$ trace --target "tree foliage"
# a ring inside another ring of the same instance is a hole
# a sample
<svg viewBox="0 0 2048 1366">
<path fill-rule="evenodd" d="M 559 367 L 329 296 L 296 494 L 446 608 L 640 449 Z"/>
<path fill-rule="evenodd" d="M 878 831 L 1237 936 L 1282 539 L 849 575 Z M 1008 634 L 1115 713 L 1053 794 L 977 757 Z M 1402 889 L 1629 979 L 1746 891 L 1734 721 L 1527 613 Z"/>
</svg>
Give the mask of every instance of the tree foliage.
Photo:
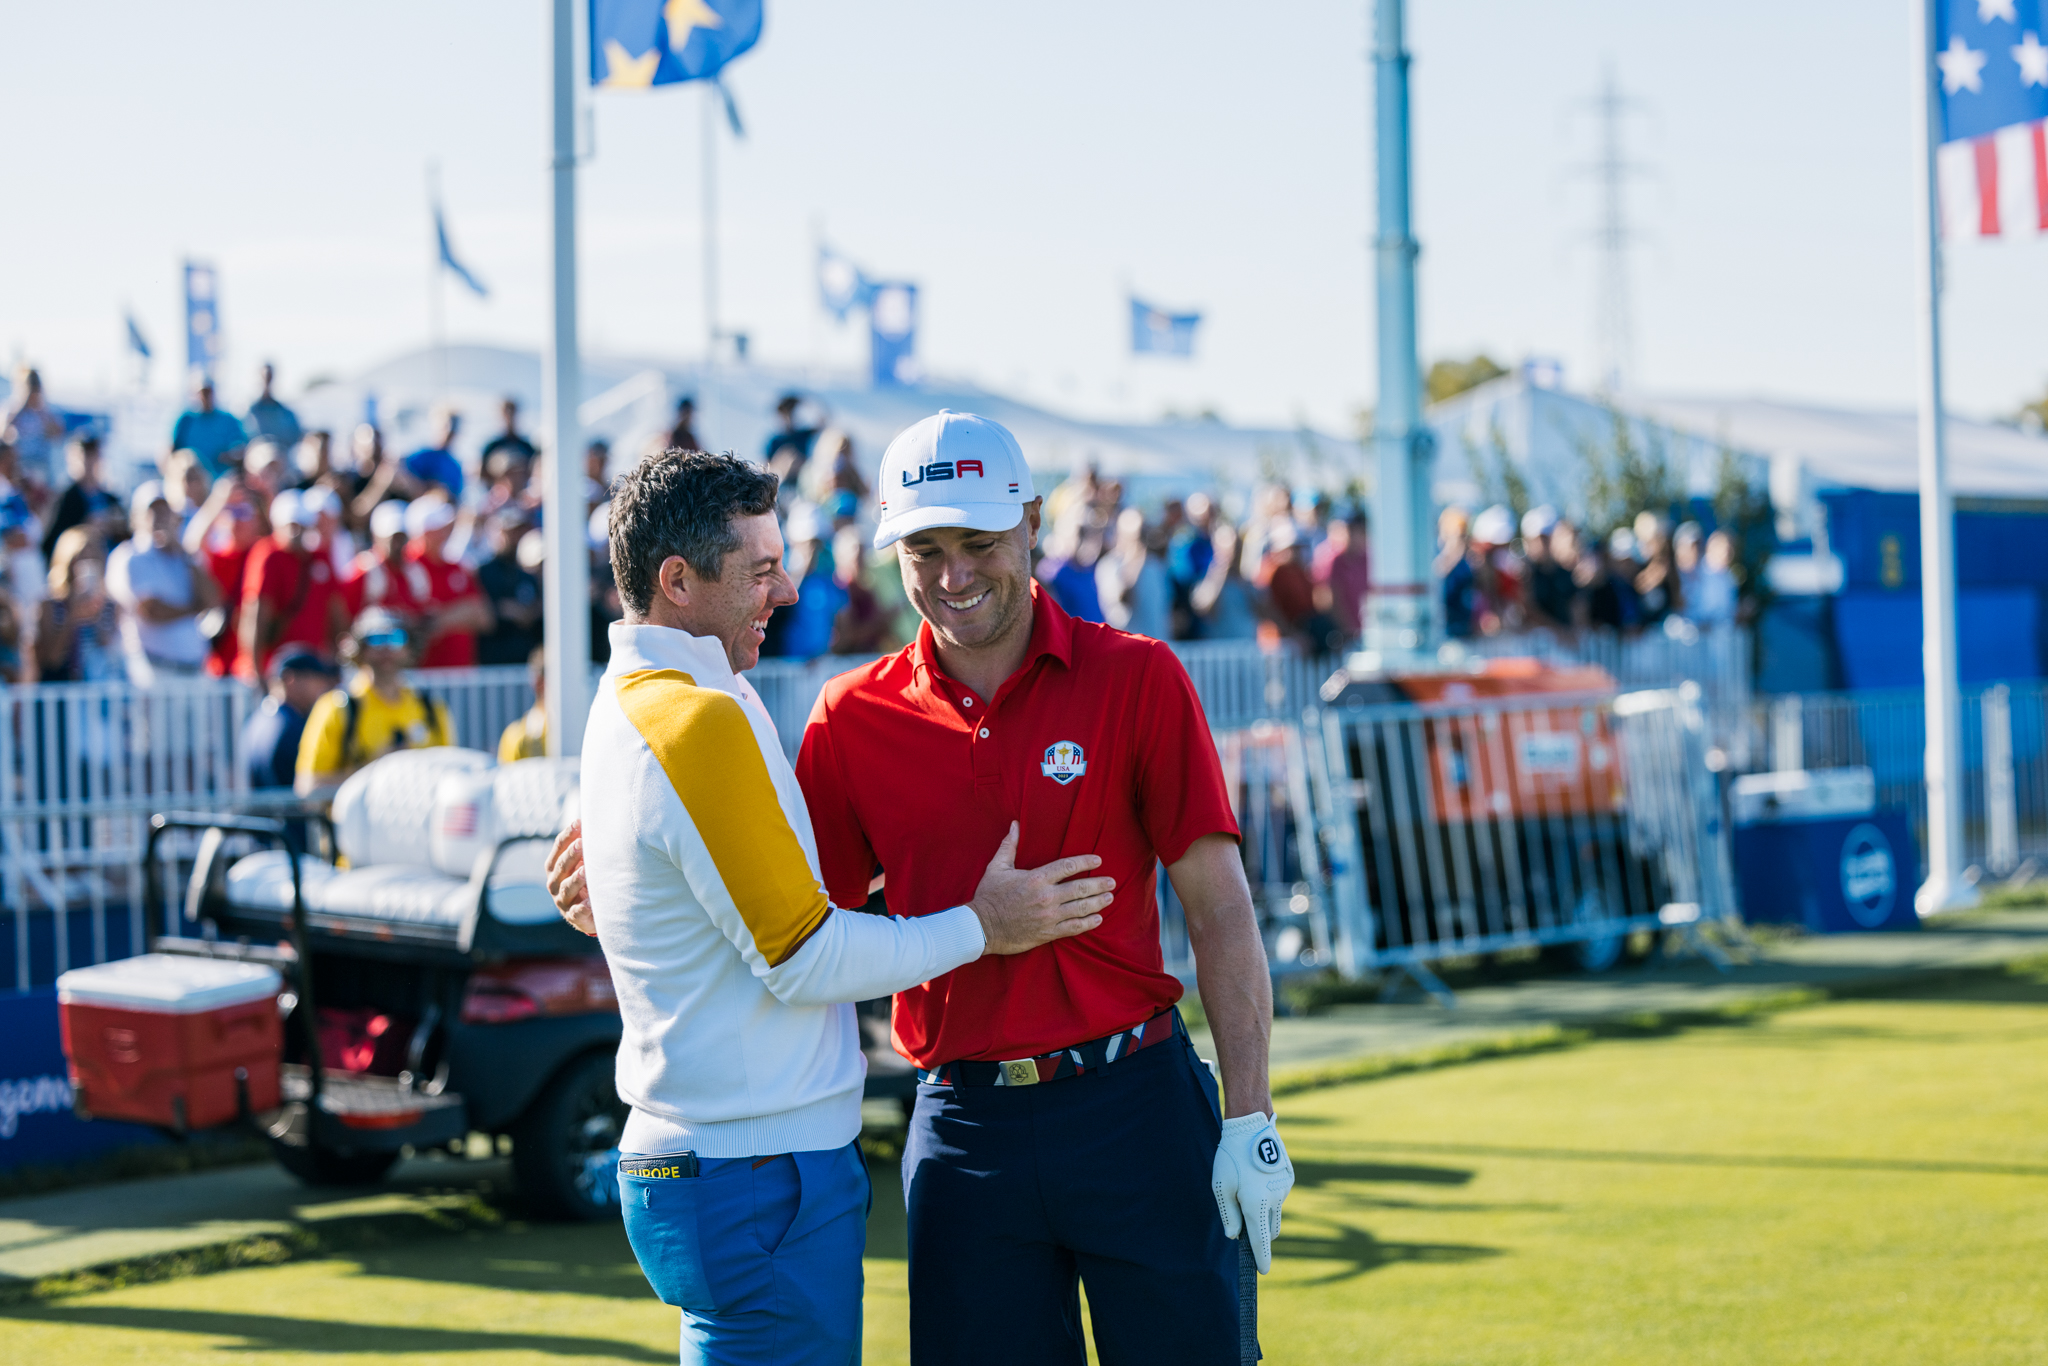
<svg viewBox="0 0 2048 1366">
<path fill-rule="evenodd" d="M 1638 512 L 1652 511 L 1668 517 L 1683 507 L 1687 499 L 1686 472 L 1673 461 L 1663 430 L 1654 424 L 1643 424 L 1641 432 L 1620 409 L 1609 407 L 1610 433 L 1606 444 L 1582 434 L 1576 439 L 1584 467 L 1585 529 L 1603 539 L 1616 528 L 1629 524 Z"/>
<path fill-rule="evenodd" d="M 1466 360 L 1441 359 L 1431 365 L 1425 379 L 1426 398 L 1431 403 L 1441 402 L 1493 379 L 1506 375 L 1508 371 L 1482 352 Z"/>
</svg>

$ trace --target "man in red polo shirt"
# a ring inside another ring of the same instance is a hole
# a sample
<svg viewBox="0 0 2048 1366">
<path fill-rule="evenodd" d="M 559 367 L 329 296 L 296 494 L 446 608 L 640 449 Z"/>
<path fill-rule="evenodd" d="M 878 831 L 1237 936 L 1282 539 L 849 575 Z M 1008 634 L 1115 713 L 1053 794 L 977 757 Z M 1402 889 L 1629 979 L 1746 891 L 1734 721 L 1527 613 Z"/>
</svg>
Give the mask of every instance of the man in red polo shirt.
<svg viewBox="0 0 2048 1366">
<path fill-rule="evenodd" d="M 420 605 L 419 632 L 425 644 L 421 668 L 469 667 L 475 665 L 477 636 L 495 626 L 495 616 L 474 572 L 459 562 L 450 562 L 444 555 L 456 518 L 455 509 L 447 502 L 431 497 L 413 501 L 405 512 L 406 562 L 424 571 L 427 592 Z"/>
<path fill-rule="evenodd" d="M 902 1167 L 909 1218 L 913 1358 L 921 1362 L 1083 1362 L 1076 1284 L 1085 1284 L 1102 1362 L 1237 1362 L 1236 1238 L 1243 1231 L 1263 1272 L 1293 1172 L 1272 1123 L 1266 1071 L 1271 985 L 1214 744 L 1186 673 L 1164 644 L 1072 618 L 1036 588 L 1029 568 L 1040 512 L 1020 449 L 997 423 L 944 412 L 900 434 L 883 458 L 878 549 L 896 545 L 907 594 L 927 623 L 912 647 L 830 682 L 814 710 L 798 763 L 827 890 L 837 904 L 857 904 L 879 873 L 893 915 L 928 915 L 958 901 L 957 886 L 980 875 L 966 852 L 1020 822 L 1019 863 L 1094 852 L 1118 890 L 1090 940 L 1048 945 L 993 968 L 977 962 L 896 996 L 895 1043 L 919 1067 L 921 1086 Z M 1181 984 L 1162 970 L 1154 870 L 1162 862 L 1185 909 L 1228 1099 L 1223 1104 L 1173 1009 Z M 553 878 L 566 914 L 578 912 L 571 831 L 559 845 Z"/>
<path fill-rule="evenodd" d="M 242 647 L 235 665 L 243 678 L 253 682 L 267 676 L 273 656 L 287 647 L 301 647 L 329 660 L 335 656 L 335 644 L 346 625 L 344 604 L 329 557 L 305 546 L 305 530 L 314 521 L 296 490 L 285 490 L 272 497 L 269 510 L 273 534 L 251 548 L 244 571 L 239 629 Z"/>
</svg>

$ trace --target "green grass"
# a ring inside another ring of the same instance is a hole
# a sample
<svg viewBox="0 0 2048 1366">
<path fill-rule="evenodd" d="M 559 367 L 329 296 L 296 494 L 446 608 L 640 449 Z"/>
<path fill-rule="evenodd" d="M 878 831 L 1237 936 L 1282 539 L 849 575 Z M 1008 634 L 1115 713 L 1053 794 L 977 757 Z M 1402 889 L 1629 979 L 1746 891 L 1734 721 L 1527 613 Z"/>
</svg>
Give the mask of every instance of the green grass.
<svg viewBox="0 0 2048 1366">
<path fill-rule="evenodd" d="M 1580 1366 L 1668 1363 L 2010 1363 L 2048 1361 L 2048 1217 L 2048 968 L 1953 979 L 1912 994 L 1734 1016 L 1697 1027 L 1624 1035 L 1293 1093 L 1279 1103 L 1300 1178 L 1262 1301 L 1267 1359 L 1282 1363 L 1569 1363 Z M 38 1363 L 452 1361 L 673 1361 L 676 1314 L 651 1300 L 617 1229 L 532 1226 L 468 1221 L 393 1244 L 339 1234 L 306 1259 L 0 1305 L 0 1358 Z M 905 1360 L 904 1235 L 892 1169 L 879 1166 L 868 1270 L 868 1363 Z"/>
</svg>

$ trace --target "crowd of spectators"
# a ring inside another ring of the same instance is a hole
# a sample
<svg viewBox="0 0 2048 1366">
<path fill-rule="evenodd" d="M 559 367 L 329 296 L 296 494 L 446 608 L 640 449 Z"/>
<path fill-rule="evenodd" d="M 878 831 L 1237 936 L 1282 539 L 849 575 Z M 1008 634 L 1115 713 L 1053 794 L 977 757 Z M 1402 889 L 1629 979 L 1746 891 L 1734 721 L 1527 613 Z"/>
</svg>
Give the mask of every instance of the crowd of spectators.
<svg viewBox="0 0 2048 1366">
<path fill-rule="evenodd" d="M 1708 533 L 1691 521 L 1673 527 L 1668 516 L 1645 510 L 1604 537 L 1590 536 L 1551 506 L 1531 508 L 1517 521 L 1508 507 L 1497 504 L 1474 515 L 1459 507 L 1446 508 L 1439 518 L 1436 574 L 1447 636 L 1455 640 L 1541 629 L 1571 635 L 1600 630 L 1627 635 L 1680 623 L 1706 631 L 1736 622 L 1742 610 L 1735 541 L 1724 529 Z"/>
<path fill-rule="evenodd" d="M 307 428 L 274 391 L 275 372 L 264 366 L 257 397 L 240 417 L 217 403 L 213 383 L 202 379 L 171 427 L 153 477 L 123 496 L 105 486 L 100 440 L 89 426 L 69 433 L 32 369 L 18 374 L 0 431 L 0 674 L 4 682 L 129 680 L 144 688 L 177 677 L 236 677 L 267 693 L 258 719 L 277 734 L 271 752 L 308 723 L 310 694 L 333 690 L 346 661 L 362 665 L 347 686 L 347 744 L 407 742 L 410 723 L 383 724 L 412 705 L 377 693 L 402 668 L 528 663 L 542 636 L 540 453 L 520 430 L 516 401 L 502 404 L 502 428 L 481 446 L 481 488 L 467 491 L 454 410 L 436 411 L 428 443 L 406 454 L 387 449 L 383 432 L 367 422 L 341 434 Z M 606 450 L 596 442 L 586 457 L 594 648 L 601 660 L 606 624 L 618 614 L 602 537 Z M 292 780 L 272 765 L 267 786 Z"/>
<path fill-rule="evenodd" d="M 8 682 L 231 675 L 266 691 L 263 724 L 284 737 L 308 725 L 308 697 L 333 689 L 344 662 L 356 663 L 343 732 L 318 740 L 323 763 L 369 737 L 393 744 L 434 731 L 433 715 L 394 682 L 404 667 L 530 664 L 542 640 L 540 451 L 520 429 L 518 403 L 508 398 L 470 476 L 456 452 L 460 416 L 450 408 L 433 414 L 428 444 L 400 455 L 369 422 L 343 434 L 304 428 L 263 366 L 257 397 L 240 417 L 218 405 L 211 381 L 201 381 L 169 432 L 159 472 L 123 497 L 106 486 L 97 437 L 67 430 L 32 369 L 19 374 L 0 434 L 0 676 Z M 1362 509 L 1268 482 L 1234 518 L 1207 492 L 1142 505 L 1090 465 L 1045 494 L 1036 572 L 1042 590 L 1073 615 L 1164 640 L 1285 642 L 1318 654 L 1357 642 L 1372 574 Z M 1728 535 L 1646 512 L 1604 538 L 1589 537 L 1553 508 L 1443 512 L 1436 566 L 1446 633 L 1454 639 L 1530 630 L 1638 632 L 1676 618 L 1710 629 L 1739 612 L 1734 550 Z M 919 625 L 894 568 L 868 551 L 876 508 L 852 439 L 812 398 L 784 395 L 761 461 L 781 479 L 778 506 L 799 601 L 770 620 L 763 655 L 795 659 L 880 653 L 910 641 Z M 593 663 L 607 658 L 607 626 L 621 614 L 606 547 L 608 447 L 595 440 L 584 453 Z M 652 446 L 698 448 L 693 402 L 686 397 Z M 521 753 L 541 751 L 544 720 L 538 708 L 503 743 Z M 314 787 L 333 774 L 315 765 Z"/>
<path fill-rule="evenodd" d="M 1087 466 L 1045 494 L 1035 572 L 1042 590 L 1072 615 L 1167 641 L 1288 641 L 1314 653 L 1338 649 L 1358 639 L 1369 574 L 1364 515 L 1318 493 L 1296 498 L 1277 483 L 1258 490 L 1248 516 L 1233 523 L 1209 493 L 1164 499 L 1154 509 L 1133 504 L 1120 483 Z M 818 416 L 806 422 L 807 400 L 788 394 L 778 409 L 780 424 L 762 455 L 781 480 L 779 511 L 799 601 L 771 618 L 762 655 L 787 658 L 867 654 L 894 649 L 914 638 L 919 624 L 892 562 L 876 563 L 868 549 L 876 512 L 850 436 Z"/>
</svg>

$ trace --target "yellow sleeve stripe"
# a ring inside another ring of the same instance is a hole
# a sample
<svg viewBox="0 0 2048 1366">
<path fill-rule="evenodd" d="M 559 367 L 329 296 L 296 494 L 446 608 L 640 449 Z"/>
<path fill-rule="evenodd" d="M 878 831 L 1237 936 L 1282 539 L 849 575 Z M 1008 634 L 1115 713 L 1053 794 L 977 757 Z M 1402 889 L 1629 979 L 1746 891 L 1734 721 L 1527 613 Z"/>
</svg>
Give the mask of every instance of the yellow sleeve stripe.
<svg viewBox="0 0 2048 1366">
<path fill-rule="evenodd" d="M 812 874 L 804 850 L 783 811 L 754 732 L 737 699 L 716 689 L 700 688 L 689 675 L 675 670 L 640 670 L 619 675 L 614 686 L 621 710 L 647 743 L 674 787 L 761 954 L 772 968 L 787 960 L 822 923 L 831 907 Z"/>
</svg>

